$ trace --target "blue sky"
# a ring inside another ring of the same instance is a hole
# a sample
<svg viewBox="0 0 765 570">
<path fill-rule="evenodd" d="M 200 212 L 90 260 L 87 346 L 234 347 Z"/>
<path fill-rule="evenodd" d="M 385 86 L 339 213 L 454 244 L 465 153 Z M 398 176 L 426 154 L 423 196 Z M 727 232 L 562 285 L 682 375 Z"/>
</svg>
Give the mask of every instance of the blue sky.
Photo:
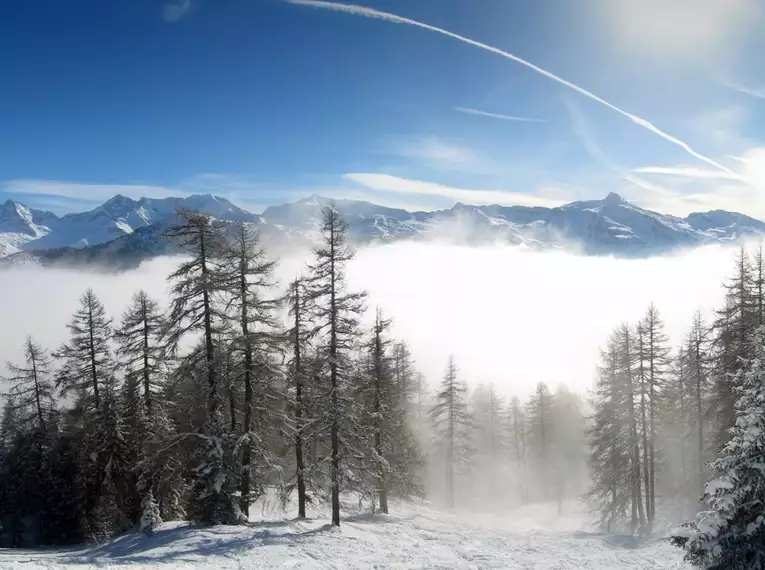
<svg viewBox="0 0 765 570">
<path fill-rule="evenodd" d="M 164 196 L 203 191 L 223 195 L 252 210 L 315 193 L 361 199 L 410 208 L 446 208 L 456 202 L 554 205 L 616 191 L 642 205 L 677 214 L 715 208 L 735 209 L 765 218 L 765 66 L 760 55 L 765 47 L 765 23 L 758 0 L 478 0 L 367 0 L 363 5 L 442 28 L 518 56 L 651 123 L 678 140 L 670 141 L 611 108 L 525 66 L 453 38 L 418 27 L 276 0 L 78 0 L 3 0 L 0 7 L 0 196 L 63 212 L 98 204 L 114 194 Z M 678 141 L 695 149 L 694 157 Z"/>
</svg>

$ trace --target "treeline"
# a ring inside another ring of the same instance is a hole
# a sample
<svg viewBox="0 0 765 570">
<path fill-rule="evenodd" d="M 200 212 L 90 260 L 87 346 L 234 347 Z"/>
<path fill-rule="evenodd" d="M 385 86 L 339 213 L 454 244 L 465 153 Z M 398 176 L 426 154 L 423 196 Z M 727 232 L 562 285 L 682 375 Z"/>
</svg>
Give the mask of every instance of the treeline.
<svg viewBox="0 0 765 570">
<path fill-rule="evenodd" d="M 762 365 L 765 312 L 765 262 L 761 248 L 751 255 L 743 248 L 737 254 L 733 276 L 724 283 L 725 301 L 708 323 L 697 313 L 681 346 L 671 348 L 657 309 L 653 305 L 636 326 L 622 325 L 613 334 L 602 353 L 598 380 L 590 402 L 594 412 L 590 430 L 590 460 L 593 482 L 589 494 L 601 513 L 603 526 L 610 531 L 650 532 L 661 515 L 665 524 L 693 517 L 703 496 L 713 510 L 720 509 L 727 513 L 720 520 L 743 515 L 734 505 L 748 511 L 741 531 L 763 544 L 760 538 L 765 485 L 761 469 L 753 482 L 731 474 L 728 460 L 754 441 L 760 441 L 765 425 L 765 398 L 756 399 L 751 391 L 765 388 Z M 722 538 L 724 526 L 700 524 L 694 541 L 688 542 L 690 560 L 706 568 L 762 568 L 765 558 L 753 565 L 736 566 L 734 532 Z M 719 547 L 716 556 L 733 556 L 711 565 L 697 549 L 703 544 L 710 553 Z M 724 485 L 713 478 L 721 473 L 727 480 Z M 747 530 L 747 522 L 759 521 Z"/>
<path fill-rule="evenodd" d="M 0 538 L 5 546 L 72 543 L 104 539 L 135 528 L 150 534 L 162 520 L 187 520 L 196 524 L 239 524 L 247 521 L 250 507 L 270 486 L 279 490 L 284 501 L 295 499 L 299 516 L 318 504 L 330 504 L 333 524 L 340 525 L 341 498 L 350 494 L 387 513 L 389 498 L 424 496 L 452 505 L 501 496 L 516 502 L 578 494 L 570 472 L 584 473 L 584 425 L 580 398 L 562 389 L 553 395 L 543 384 L 527 403 L 502 401 L 491 386 L 470 392 L 451 359 L 439 389 L 431 394 L 405 343 L 390 338 L 391 323 L 378 308 L 371 326 L 362 326 L 366 294 L 348 288 L 344 271 L 354 255 L 346 241 L 347 226 L 337 210 L 329 206 L 322 212 L 321 241 L 303 275 L 281 290 L 274 278 L 275 263 L 259 245 L 257 235 L 247 224 L 223 224 L 195 212 L 179 212 L 179 223 L 167 233 L 187 255 L 169 276 L 170 302 L 166 309 L 141 290 L 117 323 L 113 322 L 94 293 L 88 289 L 68 326 L 69 340 L 51 353 L 29 338 L 23 362 L 8 365 L 6 402 L 0 427 Z"/>
</svg>

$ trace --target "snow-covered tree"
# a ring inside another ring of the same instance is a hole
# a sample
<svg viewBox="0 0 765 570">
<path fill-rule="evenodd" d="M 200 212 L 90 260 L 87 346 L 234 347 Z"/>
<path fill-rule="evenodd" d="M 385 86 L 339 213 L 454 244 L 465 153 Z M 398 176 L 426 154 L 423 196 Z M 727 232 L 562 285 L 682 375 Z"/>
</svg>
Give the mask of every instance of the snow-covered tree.
<svg viewBox="0 0 765 570">
<path fill-rule="evenodd" d="M 756 334 L 751 358 L 739 373 L 736 385 L 736 421 L 731 431 L 730 439 L 711 466 L 718 476 L 706 484 L 704 501 L 709 508 L 699 513 L 695 521 L 675 530 L 672 539 L 674 543 L 685 548 L 687 560 L 699 567 L 711 570 L 745 570 L 765 567 L 765 484 L 763 456 L 765 449 L 765 330 L 761 327 Z"/>
<path fill-rule="evenodd" d="M 145 495 L 141 503 L 142 513 L 140 519 L 140 531 L 148 536 L 152 536 L 155 530 L 162 522 L 159 507 L 154 498 L 152 491 L 150 489 Z"/>
</svg>

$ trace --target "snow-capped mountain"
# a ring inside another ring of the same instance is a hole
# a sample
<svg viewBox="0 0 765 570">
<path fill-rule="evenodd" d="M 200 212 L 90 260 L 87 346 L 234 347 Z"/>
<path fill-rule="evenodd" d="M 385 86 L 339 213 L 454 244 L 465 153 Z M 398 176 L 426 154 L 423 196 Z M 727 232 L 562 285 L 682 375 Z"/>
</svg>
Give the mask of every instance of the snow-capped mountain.
<svg viewBox="0 0 765 570">
<path fill-rule="evenodd" d="M 537 249 L 571 249 L 588 255 L 649 256 L 696 245 L 730 242 L 744 237 L 765 235 L 765 223 L 742 214 L 718 210 L 692 214 L 685 218 L 661 214 L 638 207 L 613 193 L 601 200 L 581 201 L 554 208 L 458 204 L 449 209 L 430 212 L 413 212 L 352 200 L 333 200 L 315 195 L 305 199 L 268 208 L 260 215 L 247 212 L 223 198 L 209 195 L 194 195 L 184 198 L 138 199 L 116 196 L 94 210 L 57 217 L 10 201 L 0 207 L 0 257 L 6 256 L 6 264 L 26 262 L 49 264 L 59 262 L 105 265 L 117 268 L 135 265 L 144 259 L 174 251 L 174 245 L 161 237 L 175 218 L 178 207 L 203 212 L 223 221 L 243 221 L 257 226 L 267 246 L 275 249 L 315 243 L 320 225 L 322 207 L 333 201 L 349 223 L 349 239 L 358 244 L 407 239 L 435 239 L 470 244 L 499 242 L 523 245 Z"/>
<path fill-rule="evenodd" d="M 184 198 L 175 198 L 155 199 L 143 198 L 136 200 L 120 195 L 115 196 L 100 206 L 87 212 L 67 214 L 58 219 L 54 231 L 49 232 L 30 243 L 25 244 L 24 250 L 32 250 L 67 247 L 84 247 L 98 245 L 131 234 L 140 228 L 158 224 L 164 224 L 173 219 L 178 208 L 204 212 L 218 219 L 228 221 L 259 221 L 259 217 L 235 206 L 226 199 L 209 195 L 194 195 Z"/>
<path fill-rule="evenodd" d="M 52 213 L 29 208 L 15 201 L 9 200 L 0 205 L 0 257 L 6 256 L 19 251 L 25 243 L 42 238 L 49 233 L 59 219 Z"/>
</svg>

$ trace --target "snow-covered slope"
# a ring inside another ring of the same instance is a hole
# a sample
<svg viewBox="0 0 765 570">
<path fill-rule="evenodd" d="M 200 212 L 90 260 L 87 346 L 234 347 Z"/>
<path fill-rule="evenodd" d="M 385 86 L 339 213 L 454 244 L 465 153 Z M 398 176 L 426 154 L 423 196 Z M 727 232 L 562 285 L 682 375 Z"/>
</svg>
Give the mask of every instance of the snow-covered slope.
<svg viewBox="0 0 765 570">
<path fill-rule="evenodd" d="M 193 529 L 182 523 L 166 523 L 150 538 L 137 534 L 128 535 L 94 548 L 51 551 L 0 551 L 0 568 L 12 570 L 30 568 L 93 570 L 97 568 L 128 567 L 132 570 L 163 568 L 206 570 L 292 569 L 404 569 L 564 569 L 617 570 L 621 569 L 690 570 L 682 561 L 681 551 L 660 540 L 639 543 L 627 537 L 608 537 L 594 532 L 587 523 L 588 518 L 578 504 L 565 504 L 562 516 L 558 516 L 556 505 L 534 505 L 492 514 L 441 511 L 422 504 L 393 502 L 391 516 L 358 512 L 348 514 L 339 529 L 330 527 L 325 512 L 310 513 L 307 521 L 297 521 L 291 511 L 286 513 L 273 502 L 262 502 L 253 510 L 252 527 L 215 527 L 207 529 Z"/>
<path fill-rule="evenodd" d="M 0 204 L 0 257 L 19 252 L 25 243 L 42 238 L 54 228 L 58 219 L 53 213 L 32 209 L 12 200 Z"/>
<path fill-rule="evenodd" d="M 566 248 L 592 255 L 611 255 L 624 257 L 649 256 L 695 245 L 730 242 L 745 237 L 765 235 L 765 223 L 738 213 L 719 211 L 692 214 L 685 218 L 661 214 L 635 206 L 614 193 L 601 200 L 582 201 L 555 208 L 458 204 L 450 209 L 430 212 L 413 212 L 352 200 L 334 200 L 348 222 L 350 240 L 358 244 L 407 239 L 436 239 L 468 244 L 499 243 L 521 244 L 535 249 Z M 58 218 L 52 214 L 36 211 L 12 201 L 0 206 L 0 258 L 5 257 L 5 264 L 18 262 L 106 264 L 115 268 L 132 265 L 144 259 L 172 251 L 172 245 L 160 238 L 165 228 L 174 221 L 177 208 L 201 211 L 223 221 L 243 221 L 256 225 L 270 248 L 278 249 L 316 243 L 321 221 L 321 208 L 332 200 L 315 195 L 295 202 L 267 208 L 262 215 L 252 214 L 219 197 L 208 194 L 177 198 L 135 200 L 119 195 L 89 212 L 69 214 Z"/>
</svg>

